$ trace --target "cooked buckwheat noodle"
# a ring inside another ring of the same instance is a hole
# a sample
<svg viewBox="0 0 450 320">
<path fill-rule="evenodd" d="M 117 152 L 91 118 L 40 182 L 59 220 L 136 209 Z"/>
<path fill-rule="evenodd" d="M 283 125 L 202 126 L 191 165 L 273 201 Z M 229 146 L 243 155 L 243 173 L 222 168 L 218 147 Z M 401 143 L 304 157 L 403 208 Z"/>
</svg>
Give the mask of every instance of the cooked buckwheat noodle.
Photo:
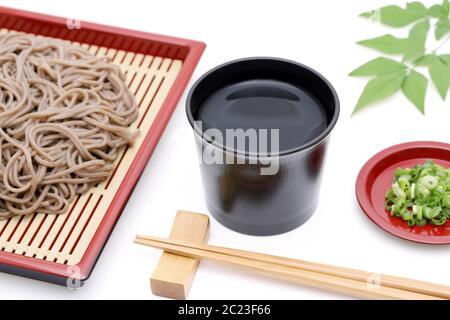
<svg viewBox="0 0 450 320">
<path fill-rule="evenodd" d="M 60 214 L 66 212 L 73 199 L 106 179 L 114 169 L 114 162 L 121 148 L 132 143 L 138 131 L 131 132 L 128 126 L 137 118 L 138 112 L 135 101 L 125 84 L 125 77 L 118 66 L 114 65 L 105 57 L 98 57 L 81 48 L 58 40 L 22 34 L 7 34 L 0 37 L 0 220 L 14 216 L 34 213 L 51 214 Z"/>
</svg>

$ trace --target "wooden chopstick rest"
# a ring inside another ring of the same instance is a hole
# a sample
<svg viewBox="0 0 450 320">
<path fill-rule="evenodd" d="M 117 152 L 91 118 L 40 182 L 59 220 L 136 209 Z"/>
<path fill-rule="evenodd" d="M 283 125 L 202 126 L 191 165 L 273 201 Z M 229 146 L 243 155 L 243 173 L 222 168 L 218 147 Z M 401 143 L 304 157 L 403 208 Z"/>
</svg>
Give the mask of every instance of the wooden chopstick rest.
<svg viewBox="0 0 450 320">
<path fill-rule="evenodd" d="M 164 297 L 175 299 L 186 299 L 199 264 L 198 259 L 181 256 L 172 253 L 164 252 L 162 255 L 158 264 L 150 278 L 150 284 L 153 294 Z M 172 240 L 185 241 L 199 244 L 204 243 L 207 239 L 209 231 L 209 217 L 203 214 L 184 211 L 178 211 L 169 238 Z"/>
</svg>

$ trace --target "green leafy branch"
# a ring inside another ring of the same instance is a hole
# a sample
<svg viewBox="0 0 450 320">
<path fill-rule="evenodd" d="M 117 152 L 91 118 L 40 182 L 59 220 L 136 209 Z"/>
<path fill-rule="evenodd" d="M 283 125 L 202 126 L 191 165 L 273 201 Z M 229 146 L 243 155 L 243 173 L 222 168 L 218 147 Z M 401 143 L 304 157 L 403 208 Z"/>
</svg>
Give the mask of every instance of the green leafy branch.
<svg viewBox="0 0 450 320">
<path fill-rule="evenodd" d="M 364 13 L 360 16 L 378 21 L 387 26 L 398 28 L 406 27 L 414 23 L 410 30 L 407 38 L 399 38 L 389 34 L 358 42 L 360 45 L 371 48 L 388 55 L 402 56 L 401 62 L 385 57 L 379 57 L 363 65 L 350 73 L 350 76 L 367 77 L 373 77 L 365 87 L 354 110 L 353 114 L 373 103 L 392 95 L 400 90 L 417 108 L 421 113 L 425 114 L 425 99 L 429 81 L 417 68 L 422 67 L 428 68 L 429 75 L 441 97 L 445 102 L 450 86 L 450 54 L 437 53 L 450 38 L 450 5 L 449 0 L 444 0 L 442 4 L 434 5 L 429 8 L 419 2 L 408 3 L 405 9 L 395 5 L 386 6 L 379 9 Z M 441 44 L 434 50 L 427 52 L 426 45 L 432 21 L 436 40 Z"/>
</svg>

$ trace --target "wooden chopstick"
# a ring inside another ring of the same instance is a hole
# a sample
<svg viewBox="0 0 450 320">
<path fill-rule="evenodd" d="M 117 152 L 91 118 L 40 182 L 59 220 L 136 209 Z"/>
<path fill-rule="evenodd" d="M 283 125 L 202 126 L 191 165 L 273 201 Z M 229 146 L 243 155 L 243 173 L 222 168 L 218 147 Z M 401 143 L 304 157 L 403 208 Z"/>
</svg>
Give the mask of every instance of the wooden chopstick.
<svg viewBox="0 0 450 320">
<path fill-rule="evenodd" d="M 314 263 L 307 263 L 297 260 L 226 248 L 216 247 L 205 245 L 199 245 L 154 237 L 142 236 L 138 235 L 135 240 L 136 243 L 157 248 L 173 253 L 184 256 L 214 261 L 223 264 L 229 265 L 270 277 L 295 283 L 332 291 L 362 298 L 379 299 L 440 299 L 440 296 L 421 293 L 387 286 L 380 284 L 369 284 L 366 277 L 363 281 L 341 276 L 348 273 L 352 270 L 351 269 L 337 268 L 341 275 L 314 271 L 313 270 Z M 322 269 L 331 266 L 319 265 Z M 309 268 L 301 268 L 305 266 Z"/>
<path fill-rule="evenodd" d="M 177 244 L 186 247 L 220 253 L 262 261 L 266 262 L 273 263 L 314 272 L 322 273 L 368 283 L 376 281 L 382 286 L 434 296 L 445 299 L 450 299 L 450 287 L 438 284 L 388 275 L 376 274 L 349 268 L 340 267 L 288 258 L 235 249 L 221 247 L 208 245 L 198 245 L 184 242 L 174 241 L 168 241 L 165 239 L 138 235 L 137 239 L 151 239 L 159 242 Z"/>
</svg>

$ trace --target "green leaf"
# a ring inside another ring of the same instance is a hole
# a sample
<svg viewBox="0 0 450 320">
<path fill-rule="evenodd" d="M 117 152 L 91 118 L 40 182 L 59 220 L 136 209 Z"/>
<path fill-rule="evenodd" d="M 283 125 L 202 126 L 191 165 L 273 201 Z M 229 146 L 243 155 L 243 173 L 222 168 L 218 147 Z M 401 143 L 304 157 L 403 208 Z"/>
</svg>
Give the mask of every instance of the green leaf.
<svg viewBox="0 0 450 320">
<path fill-rule="evenodd" d="M 437 23 L 436 25 L 435 34 L 436 39 L 439 40 L 443 38 L 446 34 L 450 32 L 450 19 L 446 18 L 441 18 Z"/>
<path fill-rule="evenodd" d="M 429 66 L 435 62 L 438 58 L 438 56 L 434 54 L 427 54 L 429 55 L 425 55 L 414 62 L 416 65 L 421 66 Z"/>
<path fill-rule="evenodd" d="M 449 0 L 444 0 L 442 4 L 443 5 L 434 5 L 428 9 L 428 14 L 433 17 L 436 18 L 447 18 L 450 12 L 450 4 Z"/>
<path fill-rule="evenodd" d="M 428 14 L 433 17 L 436 18 L 441 18 L 446 17 L 446 14 L 444 8 L 440 5 L 433 5 L 432 7 L 428 9 Z"/>
<path fill-rule="evenodd" d="M 399 54 L 403 54 L 403 60 L 406 61 L 415 60 L 423 56 L 425 52 L 425 45 L 428 33 L 430 29 L 430 23 L 428 19 L 416 24 L 411 30 L 407 39 L 397 38 L 391 35 L 386 35 L 379 37 L 358 42 L 358 44 L 375 49 L 384 53 L 395 55 Z"/>
<path fill-rule="evenodd" d="M 449 66 L 450 66 L 450 54 L 443 54 L 445 55 L 440 55 L 439 57 L 442 61 Z"/>
<path fill-rule="evenodd" d="M 447 14 L 447 16 L 450 12 L 450 1 L 448 0 L 444 0 L 442 6 L 444 10 Z"/>
<path fill-rule="evenodd" d="M 425 76 L 418 72 L 412 70 L 406 78 L 402 86 L 402 90 L 405 95 L 419 110 L 423 115 L 424 113 L 426 92 L 428 84 L 428 80 Z"/>
<path fill-rule="evenodd" d="M 353 115 L 368 105 L 392 95 L 396 92 L 401 88 L 406 76 L 406 70 L 398 73 L 378 77 L 369 81 L 364 89 L 354 110 Z"/>
<path fill-rule="evenodd" d="M 450 86 L 450 67 L 438 58 L 434 63 L 429 66 L 429 72 L 433 82 L 443 100 L 445 100 Z"/>
<path fill-rule="evenodd" d="M 423 3 L 416 1 L 417 2 L 413 2 L 407 3 L 406 10 L 407 11 L 412 14 L 414 14 L 419 17 L 423 17 L 427 16 L 427 9 Z"/>
<path fill-rule="evenodd" d="M 399 72 L 408 68 L 403 64 L 394 60 L 382 57 L 379 57 L 363 65 L 350 73 L 350 76 L 377 76 L 390 74 Z"/>
<path fill-rule="evenodd" d="M 422 3 L 418 2 L 412 2 L 407 5 L 406 10 L 396 5 L 391 5 L 383 7 L 378 10 L 369 11 L 362 14 L 360 16 L 377 20 L 384 24 L 388 26 L 395 27 L 403 27 L 426 16 L 427 14 L 427 9 Z"/>
<path fill-rule="evenodd" d="M 425 45 L 429 30 L 430 30 L 430 23 L 428 19 L 418 23 L 410 30 L 408 41 L 409 41 L 409 46 L 405 52 L 403 59 L 406 61 L 415 60 L 423 56 L 425 52 Z"/>
<path fill-rule="evenodd" d="M 395 55 L 402 54 L 409 48 L 409 43 L 408 39 L 397 38 L 391 35 L 385 35 L 380 37 L 369 39 L 358 42 L 360 45 L 375 49 L 384 53 L 389 54 Z"/>
</svg>

